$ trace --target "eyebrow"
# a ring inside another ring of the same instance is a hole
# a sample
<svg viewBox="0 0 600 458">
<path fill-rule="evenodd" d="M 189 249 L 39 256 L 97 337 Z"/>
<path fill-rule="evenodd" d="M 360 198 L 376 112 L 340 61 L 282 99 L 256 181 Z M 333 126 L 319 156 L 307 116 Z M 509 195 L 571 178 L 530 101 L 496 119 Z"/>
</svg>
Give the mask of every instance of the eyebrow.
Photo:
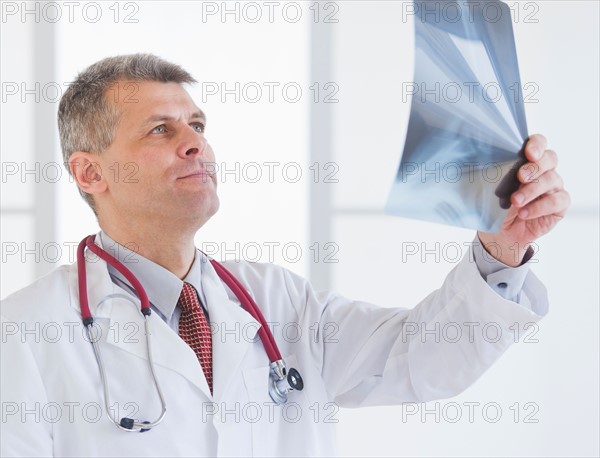
<svg viewBox="0 0 600 458">
<path fill-rule="evenodd" d="M 148 126 L 160 122 L 173 121 L 177 118 L 167 115 L 158 114 L 150 117 L 145 120 L 142 125 L 142 129 L 144 129 Z M 202 110 L 198 110 L 190 115 L 190 119 L 197 119 L 201 120 L 205 123 L 207 122 L 207 118 L 205 114 Z"/>
</svg>

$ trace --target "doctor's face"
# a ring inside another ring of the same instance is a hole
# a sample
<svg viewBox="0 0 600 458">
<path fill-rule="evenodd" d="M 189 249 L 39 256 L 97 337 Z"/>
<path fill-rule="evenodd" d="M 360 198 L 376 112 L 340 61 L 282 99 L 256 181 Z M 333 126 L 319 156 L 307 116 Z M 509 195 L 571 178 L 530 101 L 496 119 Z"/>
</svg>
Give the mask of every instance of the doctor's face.
<svg viewBox="0 0 600 458">
<path fill-rule="evenodd" d="M 122 114 L 115 132 L 113 142 L 108 149 L 97 156 L 107 183 L 107 190 L 99 201 L 100 218 L 103 213 L 120 218 L 128 218 L 136 222 L 180 224 L 187 228 L 190 224 L 200 228 L 218 209 L 219 202 L 216 192 L 216 179 L 209 164 L 215 162 L 214 154 L 205 137 L 206 117 L 182 86 L 176 83 L 148 82 L 122 82 L 108 90 L 106 96 L 115 100 Z"/>
</svg>

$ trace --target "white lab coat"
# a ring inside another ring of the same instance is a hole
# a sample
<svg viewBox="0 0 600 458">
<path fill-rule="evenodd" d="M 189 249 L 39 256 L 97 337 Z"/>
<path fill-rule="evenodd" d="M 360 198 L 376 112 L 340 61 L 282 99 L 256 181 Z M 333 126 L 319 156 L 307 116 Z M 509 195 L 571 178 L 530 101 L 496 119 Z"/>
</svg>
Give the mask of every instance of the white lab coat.
<svg viewBox="0 0 600 458">
<path fill-rule="evenodd" d="M 334 426 L 338 419 L 338 408 L 426 401 L 454 396 L 474 382 L 512 343 L 515 335 L 508 327 L 538 321 L 548 308 L 545 288 L 530 271 L 525 281 L 522 298 L 530 303 L 530 308 L 502 299 L 482 279 L 473 260 L 465 257 L 450 273 L 441 287 L 412 309 L 386 308 L 347 299 L 333 293 L 315 292 L 306 280 L 276 265 L 232 261 L 224 263 L 249 291 L 265 315 L 288 366 L 298 368 L 304 379 L 305 389 L 291 393 L 287 406 L 274 406 L 268 394 L 268 359 L 256 333 L 258 325 L 226 287 L 204 257 L 202 284 L 213 328 L 214 398 L 210 393 L 195 353 L 155 314 L 151 314 L 152 346 L 157 375 L 166 399 L 168 413 L 161 425 L 145 433 L 124 432 L 115 427 L 106 415 L 101 382 L 91 343 L 86 341 L 81 322 L 76 265 L 61 266 L 32 285 L 12 295 L 2 302 L 2 456 L 272 456 L 305 455 L 331 456 L 336 453 Z M 111 282 L 106 264 L 87 252 L 89 306 L 102 332 L 100 344 L 108 378 L 112 410 L 121 416 L 153 421 L 161 409 L 149 370 L 142 317 L 137 299 Z M 456 324 L 462 325 L 463 338 L 455 342 Z M 480 331 L 488 324 L 488 338 Z M 440 329 L 437 339 L 430 331 Z M 498 328 L 503 334 L 494 342 Z"/>
</svg>

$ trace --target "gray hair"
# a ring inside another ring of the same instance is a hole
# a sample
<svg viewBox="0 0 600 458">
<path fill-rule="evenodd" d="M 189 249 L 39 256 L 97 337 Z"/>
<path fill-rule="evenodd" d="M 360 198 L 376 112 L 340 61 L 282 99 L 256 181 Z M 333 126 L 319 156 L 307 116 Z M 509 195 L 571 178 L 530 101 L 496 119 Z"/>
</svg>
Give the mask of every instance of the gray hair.
<svg viewBox="0 0 600 458">
<path fill-rule="evenodd" d="M 68 163 L 72 154 L 77 151 L 100 153 L 112 144 L 116 128 L 121 118 L 121 113 L 116 104 L 106 96 L 107 90 L 116 83 L 122 81 L 150 81 L 184 83 L 193 83 L 197 82 L 188 72 L 178 65 L 166 61 L 153 54 L 139 54 L 123 55 L 106 58 L 93 64 L 80 73 L 61 98 L 58 111 L 58 128 L 65 167 L 70 171 Z M 97 216 L 97 213 L 92 196 L 79 189 L 80 193 Z"/>
</svg>

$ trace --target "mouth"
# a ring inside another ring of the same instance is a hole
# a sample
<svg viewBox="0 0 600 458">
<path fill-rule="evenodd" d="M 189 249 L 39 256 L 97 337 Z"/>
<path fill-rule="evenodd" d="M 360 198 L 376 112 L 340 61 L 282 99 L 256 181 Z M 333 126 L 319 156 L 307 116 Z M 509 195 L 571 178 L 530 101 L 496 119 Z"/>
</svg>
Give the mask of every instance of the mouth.
<svg viewBox="0 0 600 458">
<path fill-rule="evenodd" d="M 195 171 L 186 172 L 181 176 L 177 178 L 178 180 L 185 179 L 198 179 L 214 181 L 216 174 L 212 172 L 207 171 L 207 170 L 203 168 Z"/>
<path fill-rule="evenodd" d="M 196 172 L 183 176 L 182 176 L 177 179 L 196 178 L 211 178 L 215 175 L 210 174 L 206 172 Z"/>
</svg>

